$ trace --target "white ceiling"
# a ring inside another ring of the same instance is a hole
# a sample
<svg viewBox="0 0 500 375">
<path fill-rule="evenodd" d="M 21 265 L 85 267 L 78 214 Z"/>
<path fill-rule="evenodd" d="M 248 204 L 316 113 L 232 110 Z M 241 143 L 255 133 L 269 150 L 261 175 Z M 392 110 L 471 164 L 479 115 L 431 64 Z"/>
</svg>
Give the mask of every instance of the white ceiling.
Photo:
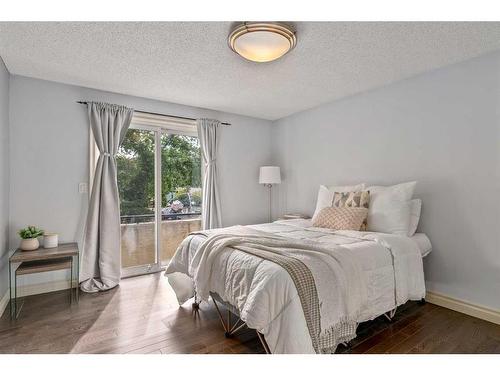
<svg viewBox="0 0 500 375">
<path fill-rule="evenodd" d="M 2 22 L 0 26 L 0 54 L 11 73 L 115 92 L 274 120 L 321 104 L 409 77 L 419 73 L 464 60 L 500 48 L 500 23 L 365 23 L 311 22 L 295 23 L 298 43 L 294 50 L 277 61 L 261 64 L 244 61 L 227 47 L 227 36 L 231 27 L 230 22 L 92 23 L 22 23 Z"/>
</svg>

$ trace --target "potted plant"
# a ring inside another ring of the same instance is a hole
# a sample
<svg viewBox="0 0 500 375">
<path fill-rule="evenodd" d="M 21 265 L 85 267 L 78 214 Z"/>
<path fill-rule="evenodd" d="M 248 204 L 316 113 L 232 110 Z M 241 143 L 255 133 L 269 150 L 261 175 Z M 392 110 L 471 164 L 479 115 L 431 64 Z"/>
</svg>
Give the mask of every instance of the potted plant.
<svg viewBox="0 0 500 375">
<path fill-rule="evenodd" d="M 29 251 L 38 249 L 40 244 L 39 245 L 38 237 L 44 234 L 43 230 L 34 226 L 28 226 L 27 228 L 21 229 L 18 233 L 21 238 L 20 249 L 22 250 Z"/>
</svg>

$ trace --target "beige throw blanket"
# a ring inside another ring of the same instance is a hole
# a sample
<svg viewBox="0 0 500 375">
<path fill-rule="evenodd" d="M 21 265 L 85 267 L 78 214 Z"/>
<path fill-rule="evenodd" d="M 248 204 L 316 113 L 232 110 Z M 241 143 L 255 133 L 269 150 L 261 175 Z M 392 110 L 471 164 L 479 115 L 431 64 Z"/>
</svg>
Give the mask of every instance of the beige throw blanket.
<svg viewBox="0 0 500 375">
<path fill-rule="evenodd" d="M 221 233 L 210 236 L 198 249 L 190 264 L 190 274 L 194 276 L 194 280 L 198 296 L 207 301 L 211 287 L 211 279 L 214 269 L 215 259 L 228 247 L 254 255 L 277 264 L 287 271 L 297 289 L 314 350 L 318 353 L 333 353 L 339 343 L 348 341 L 354 338 L 359 315 L 367 300 L 366 282 L 361 268 L 349 250 L 339 246 L 327 246 L 307 240 L 294 240 L 244 227 L 231 227 Z"/>
</svg>

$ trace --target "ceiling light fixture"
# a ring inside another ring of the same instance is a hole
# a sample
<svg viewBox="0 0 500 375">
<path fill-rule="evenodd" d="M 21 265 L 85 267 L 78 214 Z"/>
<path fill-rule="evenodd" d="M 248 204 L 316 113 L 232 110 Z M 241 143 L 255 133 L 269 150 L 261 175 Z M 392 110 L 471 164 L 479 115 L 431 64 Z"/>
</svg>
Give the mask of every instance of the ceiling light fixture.
<svg viewBox="0 0 500 375">
<path fill-rule="evenodd" d="M 278 23 L 254 22 L 246 22 L 235 27 L 230 34 L 228 40 L 230 48 L 245 59 L 257 62 L 267 62 L 275 60 L 279 58 L 294 48 L 297 42 L 295 32 L 289 25 Z"/>
</svg>

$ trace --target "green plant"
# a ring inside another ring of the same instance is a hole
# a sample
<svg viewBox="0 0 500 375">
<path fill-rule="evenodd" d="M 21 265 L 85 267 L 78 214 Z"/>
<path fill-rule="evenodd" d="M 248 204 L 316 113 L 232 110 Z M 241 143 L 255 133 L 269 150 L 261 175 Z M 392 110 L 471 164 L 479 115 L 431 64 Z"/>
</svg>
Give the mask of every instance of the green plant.
<svg viewBox="0 0 500 375">
<path fill-rule="evenodd" d="M 19 236 L 23 239 L 29 239 L 36 238 L 43 235 L 44 231 L 41 229 L 34 226 L 29 226 L 26 228 L 22 229 L 18 231 Z"/>
<path fill-rule="evenodd" d="M 120 215 L 133 215 L 140 214 L 142 210 L 152 208 L 155 196 L 155 137 L 154 132 L 136 129 L 129 129 L 118 152 L 116 159 L 118 172 L 117 177 L 121 208 Z M 176 194 L 187 193 L 190 188 L 201 188 L 201 157 L 199 143 L 197 137 L 171 134 L 163 134 L 160 141 L 161 151 L 161 180 L 162 196 L 161 207 L 165 207 L 177 198 L 171 197 L 169 193 Z"/>
</svg>

